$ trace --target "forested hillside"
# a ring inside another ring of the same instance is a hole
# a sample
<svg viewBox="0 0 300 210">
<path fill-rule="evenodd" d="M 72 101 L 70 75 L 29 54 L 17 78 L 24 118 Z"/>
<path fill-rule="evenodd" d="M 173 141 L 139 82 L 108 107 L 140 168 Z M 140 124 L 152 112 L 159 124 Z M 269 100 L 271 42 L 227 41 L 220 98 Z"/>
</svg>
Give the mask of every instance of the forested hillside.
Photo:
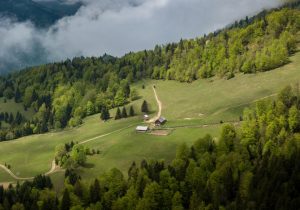
<svg viewBox="0 0 300 210">
<path fill-rule="evenodd" d="M 47 27 L 53 24 L 57 21 L 65 16 L 72 15 L 76 13 L 79 8 L 80 8 L 81 4 L 77 3 L 73 4 L 67 4 L 63 2 L 54 0 L 55 1 L 40 1 L 36 2 L 31 0 L 0 0 L 0 17 L 6 17 L 11 18 L 19 22 L 30 21 L 34 24 L 39 27 Z"/>
<path fill-rule="evenodd" d="M 42 133 L 54 128 L 63 128 L 67 126 L 76 126 L 80 124 L 85 116 L 93 114 L 126 104 L 130 99 L 130 83 L 146 78 L 176 80 L 182 82 L 191 82 L 198 79 L 207 78 L 215 76 L 230 79 L 237 73 L 252 73 L 270 70 L 283 65 L 289 62 L 289 56 L 296 52 L 297 37 L 300 25 L 300 12 L 296 4 L 292 6 L 261 13 L 254 17 L 242 20 L 229 27 L 203 37 L 189 40 L 182 40 L 178 43 L 172 43 L 161 46 L 156 46 L 154 50 L 148 50 L 128 54 L 120 58 L 105 55 L 99 58 L 94 57 L 88 58 L 76 58 L 62 62 L 44 65 L 14 73 L 0 79 L 0 98 L 13 99 L 18 103 L 23 103 L 24 109 L 33 108 L 37 112 L 34 117 L 21 124 L 16 123 L 7 128 L 3 128 L 0 133 L 0 140 L 6 140 L 36 133 Z"/>
<path fill-rule="evenodd" d="M 229 123 L 223 126 L 220 138 L 217 143 L 208 135 L 198 140 L 189 148 L 184 144 L 178 147 L 175 158 L 169 166 L 163 161 L 142 161 L 140 167 L 134 162 L 128 170 L 128 179 L 117 169 L 113 169 L 96 179 L 91 183 L 85 183 L 73 171 L 67 170 L 65 174 L 66 178 L 64 192 L 60 196 L 51 190 L 52 184 L 48 177 L 37 176 L 32 183 L 28 182 L 5 190 L 0 186 L 0 207 L 16 209 L 67 209 L 140 210 L 161 210 L 174 209 L 178 210 L 189 209 L 193 210 L 202 209 L 298 209 L 300 205 L 300 170 L 299 166 L 300 156 L 300 105 L 299 86 L 293 87 L 289 86 L 282 90 L 275 101 L 260 101 L 251 109 L 244 110 L 244 124 L 238 129 Z"/>
</svg>

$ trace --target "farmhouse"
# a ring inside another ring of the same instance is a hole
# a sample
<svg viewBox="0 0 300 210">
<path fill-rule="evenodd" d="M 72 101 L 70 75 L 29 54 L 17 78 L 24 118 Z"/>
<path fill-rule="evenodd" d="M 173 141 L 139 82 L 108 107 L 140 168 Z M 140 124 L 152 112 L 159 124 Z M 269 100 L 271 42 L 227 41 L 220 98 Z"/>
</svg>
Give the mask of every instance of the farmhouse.
<svg viewBox="0 0 300 210">
<path fill-rule="evenodd" d="M 165 119 L 167 118 L 161 117 L 155 121 L 155 125 L 158 126 L 165 124 L 167 120 Z"/>
<path fill-rule="evenodd" d="M 147 126 L 137 126 L 136 129 L 137 132 L 147 132 L 149 129 L 149 127 Z"/>
</svg>

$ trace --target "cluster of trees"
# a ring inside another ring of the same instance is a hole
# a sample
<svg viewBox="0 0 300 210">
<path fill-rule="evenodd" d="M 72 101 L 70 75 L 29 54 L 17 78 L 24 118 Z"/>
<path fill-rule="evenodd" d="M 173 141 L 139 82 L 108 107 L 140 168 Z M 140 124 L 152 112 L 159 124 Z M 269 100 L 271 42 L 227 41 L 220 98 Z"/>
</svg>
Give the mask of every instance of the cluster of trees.
<svg viewBox="0 0 300 210">
<path fill-rule="evenodd" d="M 129 113 L 128 115 L 125 107 L 125 105 L 122 109 L 122 112 L 118 106 L 115 116 L 115 120 L 117 120 L 123 118 L 127 118 L 129 116 L 131 117 L 135 115 L 134 109 L 133 106 L 130 106 Z"/>
<path fill-rule="evenodd" d="M 211 77 L 217 75 L 231 79 L 236 72 L 253 73 L 259 71 L 266 71 L 285 64 L 289 61 L 289 56 L 296 51 L 296 36 L 300 27 L 299 23 L 300 11 L 296 8 L 298 4 L 294 4 L 292 8 L 284 8 L 262 13 L 252 18 L 247 18 L 232 26 L 200 38 L 186 40 L 161 46 L 157 46 L 152 50 L 147 50 L 134 53 L 129 53 L 122 57 L 118 58 L 107 55 L 98 58 L 94 57 L 89 58 L 79 57 L 59 63 L 49 64 L 31 68 L 0 78 L 0 95 L 24 104 L 25 109 L 31 107 L 37 112 L 34 118 L 22 128 L 9 131 L 16 137 L 33 133 L 41 133 L 46 132 L 50 129 L 59 129 L 68 126 L 73 127 L 81 124 L 83 117 L 97 113 L 101 113 L 101 120 L 109 119 L 108 109 L 124 106 L 127 102 L 138 98 L 136 90 L 131 90 L 130 86 L 132 82 L 146 78 L 175 80 L 183 82 L 191 82 L 197 79 Z"/>
<path fill-rule="evenodd" d="M 93 149 L 92 153 L 89 148 L 83 146 L 76 143 L 76 144 L 72 141 L 71 143 L 61 144 L 55 147 L 55 162 L 62 167 L 68 169 L 74 169 L 85 164 L 87 159 L 87 155 L 91 155 L 96 153 Z"/>
<path fill-rule="evenodd" d="M 4 190 L 0 188 L 0 206 L 9 209 L 9 207 L 31 209 L 37 206 L 41 209 L 72 209 L 135 210 L 160 210 L 167 209 L 178 210 L 189 209 L 193 210 L 200 209 L 298 209 L 300 205 L 300 169 L 299 165 L 300 157 L 300 102 L 299 87 L 293 88 L 289 86 L 283 90 L 275 101 L 260 101 L 251 109 L 245 110 L 243 124 L 238 130 L 231 124 L 224 124 L 217 144 L 209 134 L 198 140 L 189 148 L 185 143 L 177 147 L 176 156 L 169 165 L 162 161 L 141 161 L 140 166 L 133 162 L 129 169 L 127 179 L 118 169 L 113 169 L 88 184 L 84 182 L 72 171 L 67 172 L 64 192 L 61 197 L 48 189 L 37 190 L 30 184 L 26 182 L 21 186 Z M 23 193 L 28 187 L 30 190 Z"/>
<path fill-rule="evenodd" d="M 13 139 L 16 137 L 22 136 L 22 133 L 23 123 L 27 122 L 26 118 L 18 111 L 15 116 L 11 111 L 10 113 L 6 112 L 1 112 L 0 115 L 0 141 L 3 141 Z M 1 124 L 5 121 L 6 125 Z"/>
<path fill-rule="evenodd" d="M 109 85 L 109 90 L 103 90 L 100 88 L 96 87 L 96 84 L 91 84 L 79 78 L 77 82 L 71 84 L 62 80 L 58 81 L 50 77 L 44 82 L 52 85 L 48 87 L 45 87 L 42 81 L 32 83 L 30 77 L 32 76 L 34 81 L 36 78 L 29 73 L 24 73 L 25 77 L 21 76 L 22 80 L 24 79 L 24 83 L 30 83 L 28 84 L 22 84 L 21 80 L 17 89 L 18 91 L 21 85 L 25 87 L 20 89 L 25 90 L 19 94 L 21 98 L 15 102 L 23 103 L 25 110 L 31 106 L 36 112 L 32 119 L 27 121 L 22 121 L 23 124 L 18 124 L 18 126 L 11 126 L 10 129 L 2 130 L 1 140 L 7 140 L 33 134 L 46 132 L 52 129 L 56 129 L 63 128 L 67 126 L 74 127 L 82 123 L 82 119 L 87 116 L 97 113 L 104 113 L 105 114 L 103 119 L 109 119 L 109 109 L 114 108 L 112 107 L 125 105 L 132 98 L 137 97 L 131 94 L 129 83 L 125 80 L 119 80 L 115 74 L 111 73 L 113 77 Z M 1 89 L 1 85 L 5 84 L 6 89 L 12 90 L 15 85 L 11 82 L 7 82 L 4 78 L 0 82 L 0 91 Z M 52 64 L 60 66 L 65 64 Z M 57 73 L 53 72 L 52 76 Z"/>
<path fill-rule="evenodd" d="M 19 125 L 27 119 L 18 111 L 14 117 L 14 114 L 13 113 L 3 112 L 0 113 L 0 123 L 3 122 L 4 122 L 11 125 L 12 126 Z"/>
<path fill-rule="evenodd" d="M 19 183 L 14 187 L 11 185 L 9 185 L 8 189 L 4 189 L 3 186 L 0 186 L 0 197 L 1 209 L 8 210 L 12 209 L 16 210 L 33 209 L 54 209 L 55 205 L 51 202 L 58 203 L 59 202 L 54 192 L 51 191 L 53 185 L 50 178 L 42 175 L 39 175 L 34 178 L 32 182 L 27 181 L 20 185 Z"/>
</svg>

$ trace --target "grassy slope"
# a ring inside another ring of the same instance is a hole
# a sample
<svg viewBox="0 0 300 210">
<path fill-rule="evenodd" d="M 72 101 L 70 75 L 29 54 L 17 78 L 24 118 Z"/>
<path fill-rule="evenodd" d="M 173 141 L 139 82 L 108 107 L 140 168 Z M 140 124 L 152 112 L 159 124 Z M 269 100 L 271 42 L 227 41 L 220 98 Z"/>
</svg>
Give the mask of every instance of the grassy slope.
<svg viewBox="0 0 300 210">
<path fill-rule="evenodd" d="M 238 120 L 240 114 L 244 107 L 258 99 L 270 96 L 279 91 L 285 86 L 289 84 L 294 84 L 300 81 L 300 72 L 298 68 L 300 65 L 300 55 L 299 53 L 291 58 L 292 63 L 278 69 L 271 71 L 262 73 L 245 75 L 241 74 L 230 80 L 227 80 L 214 78 L 214 81 L 210 80 L 200 80 L 190 84 L 180 83 L 173 81 L 155 81 L 159 96 L 163 102 L 163 115 L 174 122 L 171 124 L 180 124 L 185 121 L 201 121 L 205 123 L 214 122 L 218 122 L 222 119 L 225 120 Z M 185 118 L 192 118 L 188 120 Z M 177 123 L 173 121 L 178 121 Z"/>
<path fill-rule="evenodd" d="M 197 81 L 191 84 L 181 83 L 170 81 L 147 81 L 141 82 L 135 85 L 140 94 L 143 98 L 133 103 L 137 111 L 143 99 L 147 99 L 153 112 L 157 109 L 151 86 L 152 83 L 156 85 L 158 94 L 163 104 L 163 115 L 169 119 L 167 126 L 189 124 L 202 124 L 210 122 L 219 122 L 221 119 L 225 121 L 232 120 L 238 120 L 243 108 L 256 100 L 274 94 L 288 84 L 299 82 L 300 72 L 297 67 L 300 67 L 300 52 L 291 58 L 293 62 L 281 68 L 268 72 L 252 75 L 239 75 L 235 78 L 229 81 L 215 78 L 213 82 L 206 80 Z M 91 148 L 100 149 L 102 154 L 89 157 L 88 162 L 88 168 L 81 169 L 81 175 L 85 178 L 92 178 L 109 169 L 115 167 L 125 171 L 133 160 L 139 161 L 144 158 L 155 158 L 169 160 L 175 155 L 175 147 L 182 142 L 186 142 L 190 144 L 198 138 L 206 133 L 211 133 L 214 137 L 218 136 L 220 126 L 215 126 L 204 128 L 184 128 L 176 129 L 170 136 L 164 137 L 158 137 L 145 134 L 135 134 L 134 126 L 120 132 L 86 143 Z M 99 114 L 86 119 L 84 125 L 79 128 L 45 134 L 26 137 L 18 140 L 0 143 L 0 163 L 6 162 L 12 165 L 13 172 L 21 176 L 30 176 L 47 171 L 50 167 L 50 163 L 53 158 L 54 149 L 57 144 L 72 141 L 81 141 L 122 128 L 127 126 L 141 123 L 140 116 L 124 120 L 116 121 L 112 120 L 106 123 L 100 123 L 99 118 Z M 7 181 L 7 176 L 0 173 L 0 182 Z M 52 176 L 57 180 L 62 174 Z M 146 84 L 146 89 L 141 89 L 142 84 Z M 188 120 L 184 118 L 193 118 Z"/>
<path fill-rule="evenodd" d="M 87 145 L 91 148 L 101 149 L 101 154 L 92 156 L 88 158 L 88 167 L 80 170 L 80 175 L 84 178 L 88 179 L 97 177 L 100 174 L 114 167 L 118 168 L 127 174 L 127 170 L 133 161 L 139 162 L 143 159 L 163 159 L 168 161 L 174 158 L 177 145 L 185 142 L 190 146 L 194 141 L 208 133 L 216 137 L 219 135 L 219 131 L 220 125 L 207 128 L 187 128 L 174 130 L 172 134 L 168 136 L 159 137 L 147 134 L 137 134 L 134 130 L 130 129 L 114 135 L 104 138 L 99 141 L 90 142 Z"/>
<path fill-rule="evenodd" d="M 0 186 L 2 182 L 11 182 L 15 181 L 14 178 L 13 178 L 1 168 L 0 171 Z"/>
<path fill-rule="evenodd" d="M 29 109 L 26 111 L 24 111 L 23 104 L 21 103 L 15 103 L 13 99 L 9 100 L 8 99 L 6 103 L 4 103 L 4 98 L 0 98 L 0 112 L 6 112 L 10 113 L 11 111 L 15 116 L 18 111 L 22 114 L 28 119 L 31 119 L 34 114 L 34 110 L 33 109 Z"/>
</svg>

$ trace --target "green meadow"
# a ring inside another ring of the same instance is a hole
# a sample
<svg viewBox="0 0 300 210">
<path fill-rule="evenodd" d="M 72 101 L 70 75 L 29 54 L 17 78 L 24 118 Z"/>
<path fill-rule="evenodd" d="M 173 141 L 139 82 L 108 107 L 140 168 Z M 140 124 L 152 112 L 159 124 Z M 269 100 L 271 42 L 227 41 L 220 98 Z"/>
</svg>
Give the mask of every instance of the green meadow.
<svg viewBox="0 0 300 210">
<path fill-rule="evenodd" d="M 9 100 L 5 100 L 2 96 L 2 98 L 0 98 L 0 112 L 6 112 L 10 113 L 10 112 L 14 114 L 14 115 L 18 112 L 19 112 L 23 115 L 28 119 L 31 119 L 34 114 L 34 110 L 31 108 L 30 108 L 25 111 L 23 105 L 20 103 L 15 103 L 15 101 L 13 99 Z"/>
<path fill-rule="evenodd" d="M 300 78 L 300 52 L 291 58 L 291 63 L 281 68 L 271 71 L 262 73 L 245 75 L 241 74 L 237 75 L 231 80 L 226 80 L 215 77 L 211 79 L 201 80 L 191 83 L 181 83 L 173 81 L 163 81 L 147 80 L 133 84 L 140 94 L 140 99 L 126 106 L 133 105 L 137 115 L 133 117 L 116 121 L 112 119 L 106 122 L 101 122 L 99 114 L 86 118 L 80 127 L 25 137 L 15 140 L 0 143 L 0 164 L 10 163 L 12 172 L 21 177 L 29 177 L 46 172 L 50 169 L 54 154 L 55 147 L 60 144 L 72 141 L 81 142 L 91 139 L 85 145 L 92 149 L 100 149 L 100 154 L 88 157 L 86 167 L 78 169 L 83 179 L 89 180 L 114 167 L 118 168 L 126 174 L 126 170 L 134 160 L 138 163 L 143 159 L 163 159 L 167 162 L 174 158 L 176 145 L 183 143 L 191 145 L 194 141 L 208 133 L 217 139 L 221 128 L 220 121 L 233 121 L 238 122 L 244 108 L 261 99 L 274 97 L 285 86 L 299 82 Z M 140 107 L 143 100 L 147 100 L 153 117 L 157 110 L 157 106 L 151 85 L 156 85 L 156 90 L 163 105 L 161 114 L 169 120 L 164 127 L 173 128 L 169 136 L 157 136 L 135 132 L 135 127 L 143 123 Z M 17 110 L 17 105 L 10 101 L 5 104 L 1 102 L 0 110 Z M 57 186 L 62 185 L 63 172 L 50 175 Z M 14 180 L 0 168 L 0 182 L 9 182 Z M 115 110 L 111 110 L 111 116 L 114 116 Z M 141 89 L 144 84 L 146 89 Z M 200 127 L 193 127 L 195 125 Z"/>
</svg>

